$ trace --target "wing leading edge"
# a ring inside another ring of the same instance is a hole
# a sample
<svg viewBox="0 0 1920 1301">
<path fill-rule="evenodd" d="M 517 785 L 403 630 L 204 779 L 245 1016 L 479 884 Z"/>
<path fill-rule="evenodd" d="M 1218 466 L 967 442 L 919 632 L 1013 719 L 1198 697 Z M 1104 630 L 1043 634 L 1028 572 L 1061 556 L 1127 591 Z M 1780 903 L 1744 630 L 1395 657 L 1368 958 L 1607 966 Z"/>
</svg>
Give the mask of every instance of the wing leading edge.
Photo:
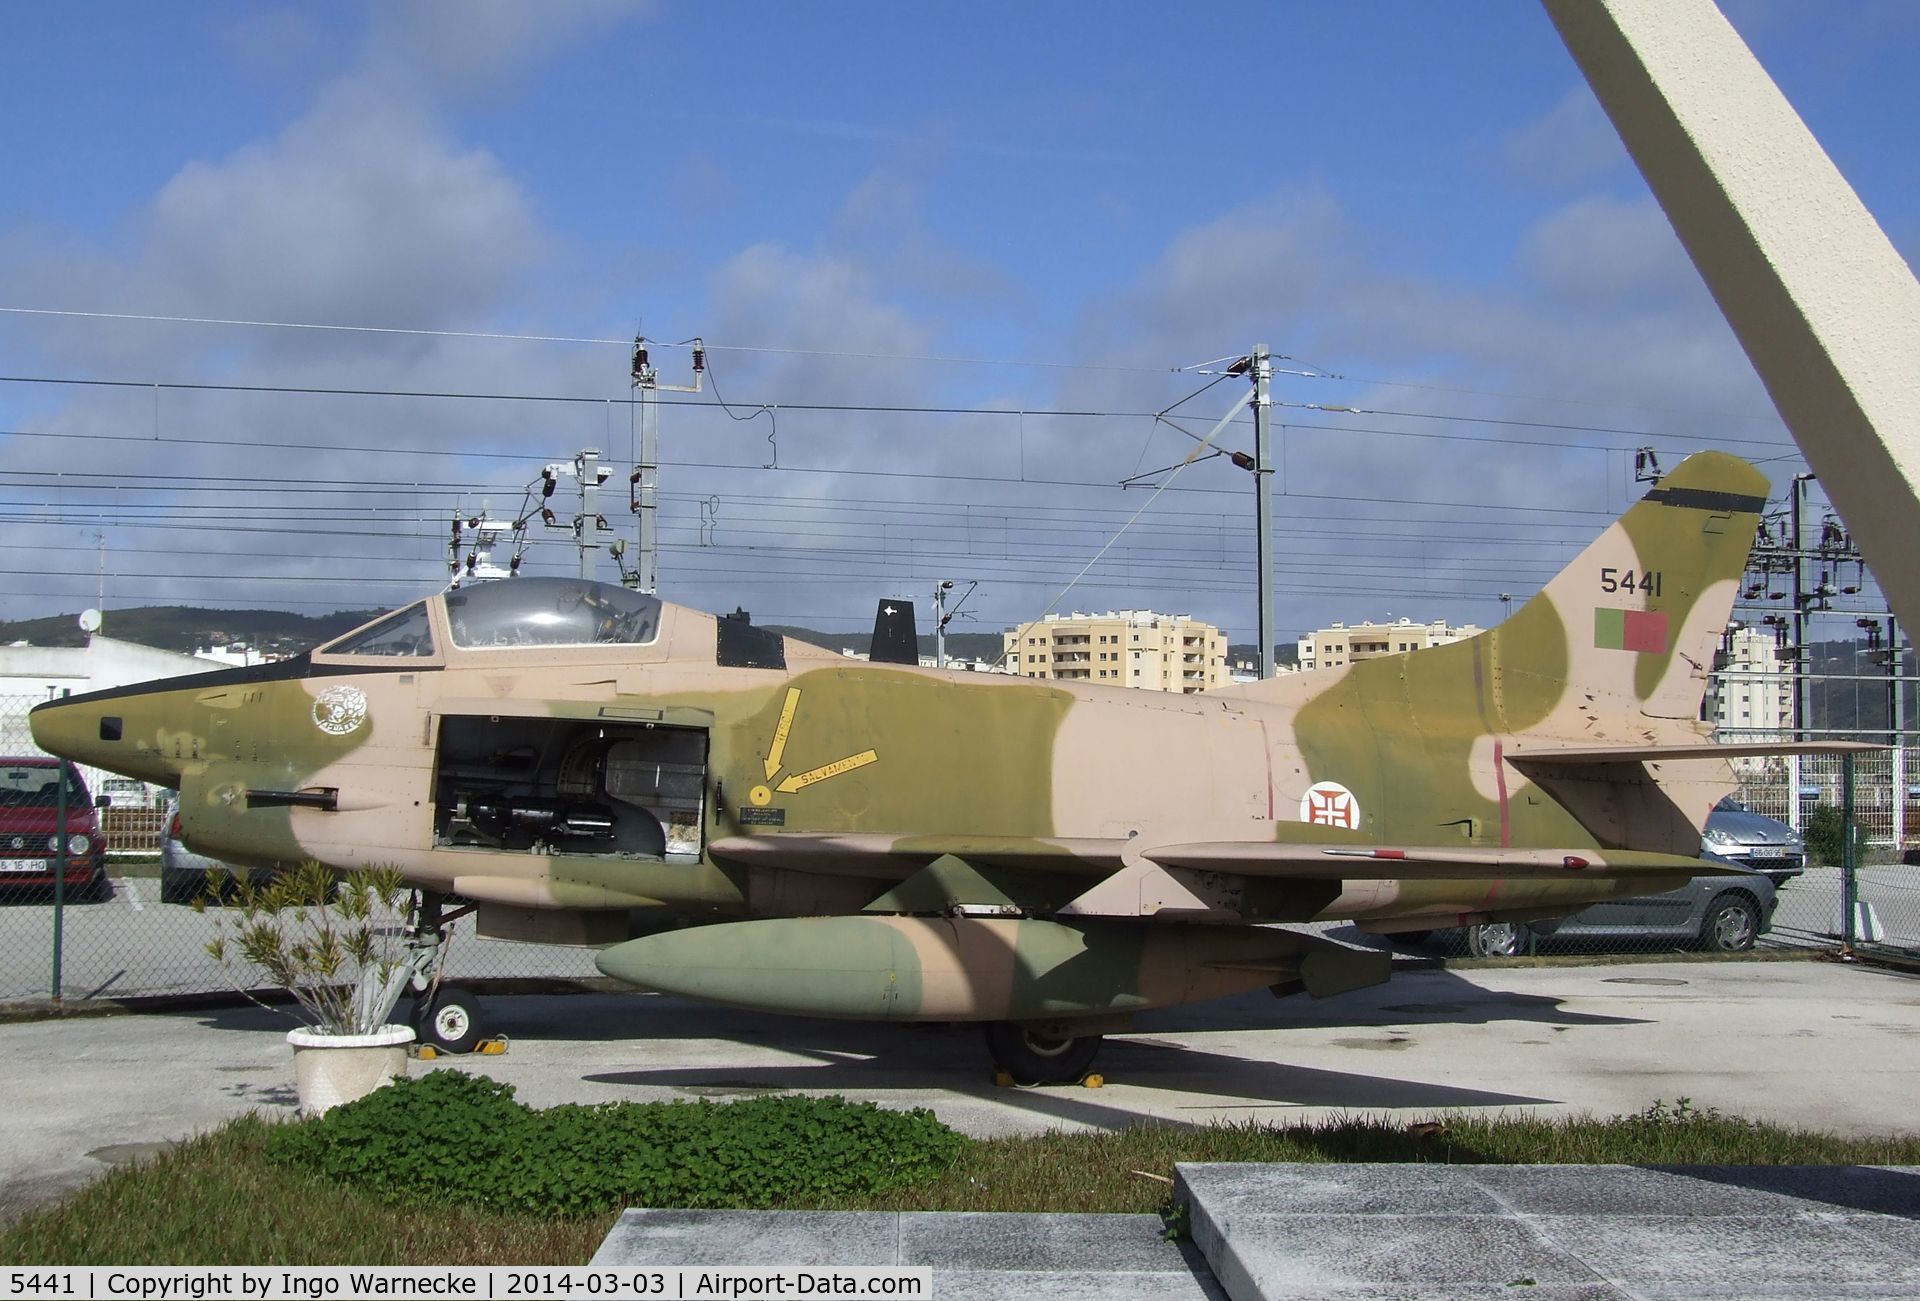
<svg viewBox="0 0 1920 1301">
<path fill-rule="evenodd" d="M 1322 881 L 1417 879 L 1461 880 L 1531 877 L 1570 879 L 1658 875 L 1691 876 L 1729 870 L 1723 865 L 1686 855 L 1591 848 L 1499 848 L 1306 844 L 1269 841 L 1218 841 L 1144 847 L 1127 839 L 1004 839 L 922 836 L 769 834 L 722 838 L 709 846 L 714 858 L 803 871 L 900 879 L 948 856 L 973 864 L 1085 876 L 1104 876 L 1122 868 L 1142 865 L 1258 877 Z"/>
</svg>

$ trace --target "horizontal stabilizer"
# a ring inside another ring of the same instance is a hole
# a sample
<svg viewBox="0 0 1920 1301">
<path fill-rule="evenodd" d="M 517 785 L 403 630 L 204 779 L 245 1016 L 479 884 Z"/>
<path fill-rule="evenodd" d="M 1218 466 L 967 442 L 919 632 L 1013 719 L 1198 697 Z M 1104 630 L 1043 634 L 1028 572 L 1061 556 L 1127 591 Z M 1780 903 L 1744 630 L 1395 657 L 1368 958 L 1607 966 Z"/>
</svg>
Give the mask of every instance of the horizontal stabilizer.
<svg viewBox="0 0 1920 1301">
<path fill-rule="evenodd" d="M 1518 741 L 1505 751 L 1507 759 L 1513 763 L 1596 764 L 1669 761 L 1804 754 L 1821 754 L 1879 752 L 1890 747 L 1867 742 L 1828 740 L 1808 741 L 1768 741 L 1686 744 L 1654 744 L 1638 746 L 1603 746 L 1548 748 L 1531 748 Z"/>
</svg>

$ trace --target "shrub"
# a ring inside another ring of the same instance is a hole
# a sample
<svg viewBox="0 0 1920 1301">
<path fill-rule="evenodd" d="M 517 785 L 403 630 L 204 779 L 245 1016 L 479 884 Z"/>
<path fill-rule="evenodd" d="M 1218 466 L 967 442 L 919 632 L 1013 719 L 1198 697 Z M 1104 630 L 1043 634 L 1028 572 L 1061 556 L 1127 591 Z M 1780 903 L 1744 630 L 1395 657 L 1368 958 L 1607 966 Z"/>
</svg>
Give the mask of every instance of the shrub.
<svg viewBox="0 0 1920 1301">
<path fill-rule="evenodd" d="M 1845 819 L 1840 809 L 1830 805 L 1821 805 L 1814 809 L 1805 821 L 1804 838 L 1807 851 L 1816 864 L 1828 866 L 1842 865 L 1845 840 Z M 1855 845 L 1857 851 L 1860 841 L 1860 831 L 1855 827 Z"/>
<path fill-rule="evenodd" d="M 901 1112 L 839 1098 L 773 1097 L 721 1104 L 710 1102 L 571 1104 L 536 1111 L 514 1100 L 513 1086 L 448 1068 L 396 1083 L 317 1118 L 280 1128 L 269 1141 L 270 1157 L 361 1185 L 394 1202 L 464 1204 L 549 1215 L 581 1215 L 630 1205 L 652 1207 L 768 1207 L 801 1197 L 878 1193 L 936 1176 L 950 1167 L 971 1143 L 923 1109 Z"/>
<path fill-rule="evenodd" d="M 342 1035 L 367 1034 L 379 1029 L 383 1018 L 376 1014 L 404 981 L 407 938 L 402 909 L 408 891 L 399 870 L 390 866 L 364 868 L 338 883 L 332 871 L 312 859 L 292 870 L 276 872 L 269 884 L 257 888 L 246 874 L 234 881 L 224 871 L 209 871 L 207 894 L 194 902 L 197 910 L 211 918 L 215 934 L 204 949 L 246 993 L 259 975 L 290 992 L 315 1030 Z M 233 909 L 208 911 L 230 893 Z"/>
</svg>

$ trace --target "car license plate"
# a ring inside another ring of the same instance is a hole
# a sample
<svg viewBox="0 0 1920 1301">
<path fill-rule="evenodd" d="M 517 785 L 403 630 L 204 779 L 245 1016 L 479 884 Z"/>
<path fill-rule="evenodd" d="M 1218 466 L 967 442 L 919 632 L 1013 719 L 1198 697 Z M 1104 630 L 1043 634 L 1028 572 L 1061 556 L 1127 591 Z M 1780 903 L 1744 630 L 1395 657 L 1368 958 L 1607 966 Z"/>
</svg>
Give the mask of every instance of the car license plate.
<svg viewBox="0 0 1920 1301">
<path fill-rule="evenodd" d="M 0 873 L 32 873 L 36 874 L 49 872 L 51 868 L 49 861 L 44 859 L 0 859 Z"/>
<path fill-rule="evenodd" d="M 1751 847 L 1750 856 L 1754 858 L 1781 858 L 1785 856 L 1785 848 L 1778 846 L 1770 846 L 1763 845 Z"/>
</svg>

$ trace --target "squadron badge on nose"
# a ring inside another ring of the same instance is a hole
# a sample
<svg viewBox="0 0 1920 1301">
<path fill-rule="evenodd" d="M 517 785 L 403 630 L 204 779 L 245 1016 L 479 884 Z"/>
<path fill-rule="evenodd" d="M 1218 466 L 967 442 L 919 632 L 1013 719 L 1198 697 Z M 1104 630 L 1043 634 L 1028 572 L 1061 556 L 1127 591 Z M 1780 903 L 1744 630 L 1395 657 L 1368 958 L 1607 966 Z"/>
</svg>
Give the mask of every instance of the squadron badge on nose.
<svg viewBox="0 0 1920 1301">
<path fill-rule="evenodd" d="M 364 693 L 356 687 L 340 685 L 324 688 L 316 697 L 312 712 L 314 723 L 322 732 L 336 736 L 345 736 L 357 730 L 365 721 L 367 714 L 367 702 Z"/>
</svg>

